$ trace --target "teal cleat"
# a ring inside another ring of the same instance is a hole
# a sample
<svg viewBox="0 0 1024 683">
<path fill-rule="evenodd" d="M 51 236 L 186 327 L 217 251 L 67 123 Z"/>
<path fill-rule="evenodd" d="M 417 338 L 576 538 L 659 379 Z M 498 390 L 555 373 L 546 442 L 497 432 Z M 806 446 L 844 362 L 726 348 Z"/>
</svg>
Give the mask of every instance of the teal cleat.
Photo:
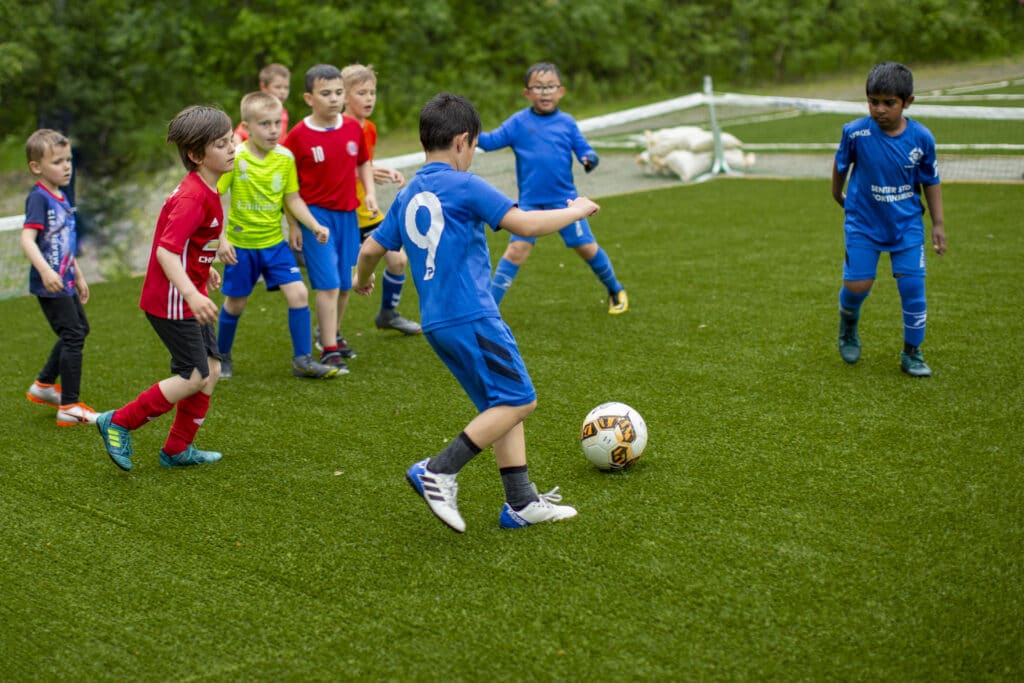
<svg viewBox="0 0 1024 683">
<path fill-rule="evenodd" d="M 126 471 L 131 470 L 132 466 L 131 458 L 133 453 L 131 434 L 129 430 L 113 423 L 112 418 L 115 411 L 111 410 L 99 415 L 96 420 L 97 427 L 104 442 L 107 453 L 116 466 Z"/>
<path fill-rule="evenodd" d="M 932 371 L 924 360 L 923 354 L 919 348 L 909 353 L 903 350 L 900 354 L 900 363 L 902 371 L 912 377 L 928 377 L 932 376 Z"/>
<path fill-rule="evenodd" d="M 174 455 L 168 455 L 161 449 L 159 456 L 161 466 L 166 467 L 176 467 L 205 464 L 219 461 L 222 457 L 222 453 L 214 451 L 206 451 L 200 450 L 190 444 L 186 450 Z"/>
<path fill-rule="evenodd" d="M 846 318 L 841 315 L 839 329 L 838 346 L 839 352 L 842 358 L 846 363 L 853 364 L 859 361 L 861 353 L 861 347 L 857 329 L 858 325 L 858 318 Z"/>
</svg>

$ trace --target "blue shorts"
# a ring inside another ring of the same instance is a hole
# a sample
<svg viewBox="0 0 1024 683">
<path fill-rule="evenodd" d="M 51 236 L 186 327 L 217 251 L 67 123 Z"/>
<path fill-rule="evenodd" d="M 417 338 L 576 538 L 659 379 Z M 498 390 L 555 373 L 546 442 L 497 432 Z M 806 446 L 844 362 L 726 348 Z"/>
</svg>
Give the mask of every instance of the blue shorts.
<svg viewBox="0 0 1024 683">
<path fill-rule="evenodd" d="M 287 243 L 282 241 L 277 245 L 261 249 L 250 249 L 235 247 L 238 264 L 225 266 L 222 293 L 231 297 L 246 297 L 251 294 L 258 279 L 262 275 L 269 291 L 279 289 L 281 285 L 302 280 L 302 275 L 294 256 Z"/>
<path fill-rule="evenodd" d="M 326 290 L 339 289 L 343 291 L 351 290 L 352 283 L 352 270 L 356 264 L 360 247 L 360 235 L 357 218 L 355 211 L 338 211 L 310 205 L 309 210 L 320 224 L 328 228 L 330 235 L 327 244 L 319 244 L 311 230 L 300 223 L 303 241 L 302 249 L 311 288 L 315 290 Z"/>
<path fill-rule="evenodd" d="M 521 406 L 536 401 L 536 393 L 511 331 L 501 318 L 489 317 L 454 326 L 435 329 L 424 335 L 431 346 L 455 377 L 480 412 L 495 406 Z"/>
<path fill-rule="evenodd" d="M 596 242 L 595 238 L 590 228 L 588 221 L 583 218 L 558 231 L 566 247 L 573 248 Z M 566 204 L 547 204 L 543 205 L 521 205 L 522 210 L 555 209 L 565 208 Z M 522 237 L 515 235 L 510 235 L 510 242 L 521 241 L 533 244 L 537 241 L 537 237 Z"/>
<path fill-rule="evenodd" d="M 843 269 L 843 279 L 848 281 L 867 280 L 875 280 L 877 273 L 877 266 L 881 251 L 875 248 L 855 247 L 846 247 Z M 903 250 L 890 252 L 892 271 L 893 276 L 902 275 L 917 275 L 924 277 L 926 273 L 925 262 L 925 244 Z"/>
</svg>

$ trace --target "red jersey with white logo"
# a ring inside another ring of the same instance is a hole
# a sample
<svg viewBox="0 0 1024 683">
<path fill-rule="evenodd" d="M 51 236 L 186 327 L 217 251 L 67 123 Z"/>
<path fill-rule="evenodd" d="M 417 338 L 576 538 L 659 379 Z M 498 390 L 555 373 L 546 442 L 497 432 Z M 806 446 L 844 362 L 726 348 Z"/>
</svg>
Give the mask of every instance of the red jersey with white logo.
<svg viewBox="0 0 1024 683">
<path fill-rule="evenodd" d="M 337 127 L 323 128 L 311 123 L 311 117 L 306 117 L 291 130 L 283 144 L 292 151 L 295 158 L 299 182 L 299 193 L 306 204 L 332 210 L 349 211 L 357 209 L 360 203 L 356 189 L 356 167 L 371 159 L 361 125 L 351 117 L 339 115 Z"/>
<path fill-rule="evenodd" d="M 179 291 L 168 279 L 156 257 L 158 246 L 177 254 L 190 280 L 202 294 L 207 295 L 207 284 L 210 268 L 215 258 L 223 220 L 222 209 L 218 193 L 207 185 L 194 170 L 188 174 L 165 201 L 156 226 L 150 258 L 140 300 L 140 309 L 160 318 L 179 320 L 193 317 L 192 312 Z"/>
</svg>

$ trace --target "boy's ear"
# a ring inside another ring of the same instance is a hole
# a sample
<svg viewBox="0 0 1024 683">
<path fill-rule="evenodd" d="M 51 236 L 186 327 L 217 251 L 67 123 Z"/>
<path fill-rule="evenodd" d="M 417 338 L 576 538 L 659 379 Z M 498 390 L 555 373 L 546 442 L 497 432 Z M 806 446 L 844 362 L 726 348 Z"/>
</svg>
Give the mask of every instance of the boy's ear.
<svg viewBox="0 0 1024 683">
<path fill-rule="evenodd" d="M 904 102 L 904 108 L 908 107 L 913 103 L 915 99 L 914 95 L 910 95 Z"/>
<path fill-rule="evenodd" d="M 33 175 L 41 175 L 42 171 L 39 161 L 28 161 L 28 167 L 30 171 Z"/>
<path fill-rule="evenodd" d="M 311 107 L 313 102 L 312 95 L 312 93 L 306 92 L 303 95 L 304 103 L 305 101 L 306 105 Z"/>
<path fill-rule="evenodd" d="M 201 165 L 201 164 L 205 157 L 204 154 L 200 153 L 198 154 L 192 151 L 188 151 L 187 154 L 190 160 L 197 165 Z"/>
</svg>

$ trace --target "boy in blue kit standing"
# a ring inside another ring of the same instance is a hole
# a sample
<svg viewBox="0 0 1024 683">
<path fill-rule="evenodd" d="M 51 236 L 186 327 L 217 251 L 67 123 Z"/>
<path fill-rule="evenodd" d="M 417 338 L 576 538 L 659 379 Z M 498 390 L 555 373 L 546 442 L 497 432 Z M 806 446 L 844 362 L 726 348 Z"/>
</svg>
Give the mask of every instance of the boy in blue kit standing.
<svg viewBox="0 0 1024 683">
<path fill-rule="evenodd" d="M 404 247 L 419 296 L 423 331 L 429 343 L 463 387 L 480 412 L 448 446 L 436 456 L 414 463 L 405 477 L 438 518 L 457 533 L 467 527 L 458 510 L 456 474 L 484 448 L 492 444 L 507 498 L 498 519 L 503 528 L 519 528 L 542 522 L 560 521 L 577 515 L 575 508 L 559 505 L 558 488 L 541 495 L 528 476 L 523 421 L 536 407 L 536 394 L 516 344 L 490 293 L 490 261 L 483 224 L 529 238 L 548 234 L 596 213 L 599 207 L 587 198 L 575 198 L 559 209 L 525 211 L 491 185 L 469 172 L 481 127 L 479 115 L 467 99 L 443 92 L 426 103 L 420 114 L 420 137 L 427 161 L 396 198 L 381 225 L 362 245 L 353 287 L 362 296 L 372 292 L 375 266 L 387 251 Z"/>
<path fill-rule="evenodd" d="M 285 203 L 293 215 L 310 227 L 318 242 L 327 243 L 328 231 L 314 219 L 299 195 L 295 160 L 289 150 L 278 143 L 282 130 L 282 106 L 278 98 L 266 92 L 255 92 L 244 96 L 240 105 L 245 141 L 236 146 L 234 169 L 220 177 L 218 188 L 222 195 L 231 197 L 217 254 L 225 266 L 222 292 L 226 297 L 219 315 L 218 349 L 222 357 L 221 378 L 233 377 L 232 348 L 239 321 L 255 284 L 262 274 L 269 290 L 280 289 L 288 304 L 288 323 L 292 344 L 292 372 L 296 377 L 331 378 L 338 374 L 338 367 L 318 363 L 312 359 L 311 317 L 308 305 L 308 293 L 294 255 L 282 236 L 281 213 Z"/>
<path fill-rule="evenodd" d="M 292 247 L 302 248 L 311 288 L 316 290 L 316 306 L 322 352 L 320 362 L 338 367 L 340 373 L 348 370 L 344 358 L 354 358 L 355 354 L 345 341 L 339 327 L 346 308 L 351 287 L 351 275 L 360 247 L 356 210 L 360 205 L 356 180 L 361 182 L 365 190 L 364 205 L 371 213 L 378 211 L 370 154 L 359 121 L 342 115 L 344 88 L 340 71 L 333 65 L 320 64 L 310 68 L 306 73 L 304 99 L 313 112 L 292 129 L 284 144 L 294 154 L 299 180 L 299 193 L 318 222 L 329 229 L 330 235 L 326 244 L 319 244 L 312 236 L 309 226 L 301 225 L 301 233 L 292 236 Z"/>
<path fill-rule="evenodd" d="M 531 105 L 507 119 L 496 131 L 480 134 L 478 145 L 482 150 L 491 151 L 510 146 L 515 154 L 520 207 L 524 210 L 560 208 L 568 200 L 578 196 L 572 173 L 573 156 L 580 160 L 587 174 L 597 167 L 599 159 L 572 117 L 558 109 L 559 101 L 565 93 L 559 69 L 553 63 L 542 62 L 533 65 L 526 71 L 524 95 Z M 560 234 L 566 246 L 572 248 L 589 266 L 608 291 L 609 314 L 621 314 L 628 310 L 628 298 L 624 288 L 617 278 L 607 253 L 598 244 L 585 217 L 560 230 Z M 505 252 L 495 268 L 491 288 L 492 295 L 499 305 L 520 269 L 531 253 L 536 237 L 524 237 L 512 234 Z"/>
<path fill-rule="evenodd" d="M 921 352 L 927 315 L 925 293 L 925 254 L 922 191 L 932 218 L 931 246 L 939 256 L 946 252 L 942 196 L 936 162 L 935 139 L 927 128 L 903 115 L 913 101 L 913 77 L 907 66 L 887 61 L 872 68 L 865 85 L 870 115 L 844 125 L 832 175 L 832 195 L 845 211 L 845 255 L 842 286 L 839 293 L 839 353 L 845 362 L 852 364 L 860 360 L 861 350 L 858 329 L 861 307 L 874 284 L 880 252 L 889 252 L 902 304 L 904 327 L 904 346 L 899 358 L 902 371 L 913 377 L 929 377 L 932 373 Z"/>
<path fill-rule="evenodd" d="M 25 142 L 29 169 L 38 181 L 27 197 L 24 226 L 20 238 L 21 246 L 32 266 L 29 277 L 30 292 L 36 296 L 50 327 L 58 337 L 43 368 L 25 395 L 31 402 L 57 407 L 56 422 L 59 427 L 95 423 L 98 414 L 79 399 L 84 342 L 90 330 L 83 306 L 90 298 L 89 287 L 75 260 L 77 241 L 74 210 L 60 188 L 70 183 L 72 172 L 72 153 L 70 141 L 58 131 L 40 128 Z M 59 376 L 64 386 L 56 383 Z"/>
</svg>

